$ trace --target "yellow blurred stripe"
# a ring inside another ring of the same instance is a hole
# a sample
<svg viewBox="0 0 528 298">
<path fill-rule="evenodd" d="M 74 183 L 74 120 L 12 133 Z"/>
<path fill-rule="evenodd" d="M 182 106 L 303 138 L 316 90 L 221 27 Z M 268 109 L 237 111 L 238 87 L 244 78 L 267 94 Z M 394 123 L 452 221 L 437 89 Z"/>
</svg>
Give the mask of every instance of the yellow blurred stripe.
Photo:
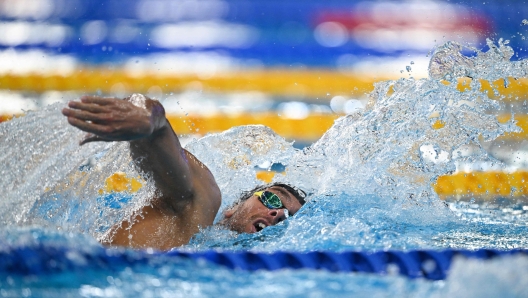
<svg viewBox="0 0 528 298">
<path fill-rule="evenodd" d="M 235 126 L 257 124 L 261 124 L 269 127 L 278 134 L 288 139 L 309 140 L 313 141 L 319 138 L 331 127 L 338 116 L 333 114 L 313 114 L 304 119 L 295 119 L 285 118 L 273 113 L 260 113 L 256 114 L 248 114 L 230 115 L 220 114 L 208 116 L 202 116 L 198 115 L 182 117 L 172 116 L 167 117 L 175 132 L 179 134 L 203 134 L 211 132 L 220 132 Z"/>
<path fill-rule="evenodd" d="M 500 79 L 494 82 L 490 82 L 485 80 L 480 79 L 479 81 L 481 86 L 480 91 L 485 92 L 489 98 L 497 100 L 501 99 L 508 102 L 515 101 L 524 100 L 528 98 L 528 78 L 507 78 L 506 80 Z M 471 89 L 470 87 L 471 79 L 467 78 L 462 78 L 458 80 L 457 89 L 461 92 L 467 91 Z M 443 83 L 447 85 L 450 83 L 444 81 Z"/>
<path fill-rule="evenodd" d="M 6 121 L 7 121 L 14 117 L 14 115 L 1 115 L 0 113 L 0 123 Z"/>
<path fill-rule="evenodd" d="M 528 171 L 519 171 L 511 173 L 499 172 L 484 172 L 458 173 L 440 177 L 434 187 L 436 192 L 442 197 L 449 197 L 470 195 L 483 198 L 506 197 L 513 197 L 528 196 Z"/>
<path fill-rule="evenodd" d="M 514 118 L 517 126 L 519 126 L 522 130 L 521 132 L 515 133 L 507 133 L 503 136 L 498 139 L 528 139 L 528 115 L 520 115 L 518 114 L 514 116 Z M 499 122 L 504 123 L 509 122 L 507 121 L 511 120 L 511 115 L 507 114 L 505 114 L 497 117 Z"/>
<path fill-rule="evenodd" d="M 39 92 L 43 92 L 51 90 L 64 91 L 74 90 L 81 92 L 91 93 L 99 91 L 110 94 L 116 91 L 116 87 L 120 92 L 131 93 L 135 92 L 146 93 L 151 87 L 158 86 L 163 93 L 180 92 L 193 86 L 209 92 L 234 92 L 261 91 L 273 96 L 300 97 L 318 101 L 327 100 L 333 96 L 340 95 L 347 97 L 361 97 L 373 90 L 373 83 L 387 79 L 379 77 L 375 78 L 359 74 L 346 74 L 336 71 L 321 69 L 300 70 L 282 69 L 269 69 L 261 71 L 245 71 L 219 74 L 206 79 L 196 75 L 171 75 L 152 73 L 145 73 L 137 76 L 129 74 L 123 70 L 91 69 L 87 68 L 79 70 L 68 76 L 32 74 L 28 75 L 0 74 L 0 89 Z M 515 79 L 510 78 L 506 87 L 503 80 L 491 83 L 481 80 L 482 90 L 487 92 L 491 98 L 497 99 L 502 95 L 507 101 L 525 99 L 528 92 L 528 79 L 524 78 Z M 470 79 L 460 79 L 457 88 L 461 91 L 469 89 Z"/>
<path fill-rule="evenodd" d="M 261 91 L 274 96 L 312 97 L 321 99 L 336 95 L 342 95 L 350 97 L 360 97 L 373 90 L 373 84 L 376 80 L 358 75 L 348 75 L 328 70 L 312 70 L 308 71 L 280 69 L 274 69 L 263 71 L 250 71 L 234 73 L 227 73 L 207 78 L 191 75 L 159 75 L 155 73 L 133 76 L 121 70 L 83 69 L 67 77 L 56 75 L 48 76 L 36 74 L 28 75 L 22 75 L 4 74 L 0 75 L 0 89 L 40 92 L 52 90 L 63 91 L 73 90 L 90 93 L 100 91 L 104 93 L 112 93 L 113 87 L 124 88 L 126 93 L 138 92 L 145 93 L 153 86 L 159 87 L 163 93 L 180 92 L 198 84 L 204 91 L 215 92 L 234 92 Z"/>
<path fill-rule="evenodd" d="M 502 197 L 528 197 L 528 171 L 520 171 L 509 173 L 494 171 L 489 172 L 482 172 L 460 173 L 442 176 L 438 179 L 437 183 L 433 186 L 438 195 L 442 198 L 470 196 L 487 199 Z M 271 171 L 257 171 L 256 176 L 258 179 L 266 183 L 270 183 L 276 173 Z"/>
<path fill-rule="evenodd" d="M 503 79 L 493 82 L 483 80 L 479 80 L 482 86 L 480 91 L 485 91 L 489 97 L 493 99 L 497 99 L 504 95 L 504 101 L 510 101 L 523 100 L 527 99 L 528 89 L 528 78 L 509 78 L 505 80 Z M 457 87 L 460 91 L 464 91 L 469 89 L 469 85 L 471 81 L 468 77 L 465 79 L 460 79 Z"/>
<path fill-rule="evenodd" d="M 207 133 L 224 131 L 232 127 L 236 126 L 256 124 L 261 124 L 270 127 L 277 133 L 287 139 L 296 139 L 302 141 L 314 141 L 320 138 L 333 124 L 336 119 L 342 115 L 330 114 L 311 114 L 307 117 L 303 119 L 291 119 L 270 112 L 266 113 L 252 113 L 231 115 L 227 114 L 203 115 L 191 115 L 187 116 L 167 115 L 169 121 L 174 130 L 178 134 L 193 134 L 204 135 Z M 528 115 L 518 115 L 514 117 L 522 131 L 518 133 L 508 133 L 503 136 L 499 137 L 499 140 L 521 140 L 528 139 Z M 498 120 L 503 123 L 511 119 L 511 114 L 498 116 Z M 0 122 L 10 120 L 13 116 L 11 115 L 0 115 Z M 438 121 L 433 124 L 433 128 L 440 129 L 444 127 L 444 123 Z"/>
<path fill-rule="evenodd" d="M 235 126 L 254 124 L 260 124 L 265 125 L 271 128 L 280 135 L 288 139 L 311 140 L 317 140 L 331 127 L 336 119 L 343 115 L 329 114 L 312 114 L 303 119 L 290 119 L 271 113 L 253 113 L 251 114 L 225 115 L 227 114 L 205 115 L 178 116 L 170 115 L 167 117 L 176 133 L 181 134 L 188 134 L 193 133 L 202 135 L 206 133 L 223 131 Z M 518 133 L 508 133 L 498 138 L 501 140 L 513 140 L 528 139 L 528 115 L 518 115 L 514 117 L 522 131 Z M 511 119 L 511 114 L 498 116 L 498 120 L 503 123 Z M 443 123 L 437 121 L 432 127 L 436 129 L 440 129 L 444 127 Z"/>
<path fill-rule="evenodd" d="M 519 171 L 514 173 L 496 172 L 485 172 L 457 173 L 440 177 L 434 187 L 439 196 L 443 198 L 463 196 L 473 196 L 488 199 L 499 197 L 524 197 L 528 196 L 528 171 Z M 142 186 L 139 177 L 135 178 L 127 177 L 125 173 L 117 172 L 107 178 L 105 182 L 105 187 L 99 191 L 100 194 L 114 192 L 137 192 Z M 266 183 L 271 182 L 276 172 L 270 171 L 256 171 L 256 177 Z"/>
</svg>

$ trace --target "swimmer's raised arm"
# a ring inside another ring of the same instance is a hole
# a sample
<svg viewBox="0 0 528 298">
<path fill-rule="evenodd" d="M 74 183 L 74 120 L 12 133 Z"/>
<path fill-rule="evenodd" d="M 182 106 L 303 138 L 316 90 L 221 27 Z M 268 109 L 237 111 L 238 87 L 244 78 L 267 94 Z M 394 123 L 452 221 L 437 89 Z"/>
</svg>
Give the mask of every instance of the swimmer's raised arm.
<svg viewBox="0 0 528 298">
<path fill-rule="evenodd" d="M 221 204 L 221 196 L 219 188 L 213 176 L 206 166 L 181 147 L 179 140 L 166 118 L 163 106 L 158 102 L 136 94 L 125 100 L 87 96 L 82 97 L 80 102 L 70 102 L 62 112 L 67 117 L 70 124 L 90 134 L 80 144 L 95 141 L 129 141 L 132 156 L 142 170 L 152 175 L 160 194 L 156 194 L 151 201 L 129 217 L 110 228 L 100 240 L 103 244 L 143 248 L 149 247 L 164 250 L 187 244 L 199 230 L 212 225 Z M 304 202 L 304 195 L 284 183 L 263 187 L 250 194 L 224 213 L 222 225 L 238 232 L 254 233 L 286 219 L 285 210 L 293 214 L 299 210 Z"/>
<path fill-rule="evenodd" d="M 82 96 L 80 102 L 76 101 L 69 102 L 68 107 L 61 112 L 67 117 L 70 124 L 90 134 L 80 143 L 83 144 L 94 141 L 130 141 L 130 147 L 132 156 L 138 163 L 141 169 L 153 176 L 157 188 L 161 191 L 163 200 L 171 205 L 173 209 L 178 209 L 198 199 L 208 208 L 209 200 L 200 200 L 204 198 L 218 197 L 218 202 L 212 202 L 214 206 L 219 205 L 219 195 L 217 184 L 209 170 L 188 152 L 182 148 L 178 139 L 165 116 L 164 108 L 158 101 L 152 100 L 138 94 L 135 94 L 125 100 L 92 96 Z"/>
</svg>

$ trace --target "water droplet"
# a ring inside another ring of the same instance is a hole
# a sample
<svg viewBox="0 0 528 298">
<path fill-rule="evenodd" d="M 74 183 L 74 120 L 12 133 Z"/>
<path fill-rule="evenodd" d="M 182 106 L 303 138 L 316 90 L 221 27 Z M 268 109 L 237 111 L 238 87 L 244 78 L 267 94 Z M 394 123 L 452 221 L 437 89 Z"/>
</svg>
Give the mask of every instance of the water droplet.
<svg viewBox="0 0 528 298">
<path fill-rule="evenodd" d="M 414 65 L 414 61 L 411 61 L 410 64 L 413 65 Z"/>
<path fill-rule="evenodd" d="M 406 66 L 406 68 L 407 72 L 411 72 L 411 67 L 410 66 Z"/>
<path fill-rule="evenodd" d="M 528 25 L 528 19 L 523 19 L 522 22 L 523 25 Z"/>
</svg>

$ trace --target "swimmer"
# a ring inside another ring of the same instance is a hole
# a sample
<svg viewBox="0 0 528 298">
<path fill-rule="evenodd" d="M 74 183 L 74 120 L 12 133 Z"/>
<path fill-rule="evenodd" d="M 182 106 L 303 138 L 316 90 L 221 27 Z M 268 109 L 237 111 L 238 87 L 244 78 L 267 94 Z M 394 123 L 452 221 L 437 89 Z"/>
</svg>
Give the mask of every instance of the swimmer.
<svg viewBox="0 0 528 298">
<path fill-rule="evenodd" d="M 150 204 L 141 208 L 134 215 L 111 228 L 102 244 L 138 248 L 151 248 L 166 250 L 186 244 L 198 230 L 212 225 L 221 204 L 221 193 L 213 175 L 196 157 L 183 148 L 165 116 L 165 110 L 159 102 L 139 94 L 135 94 L 123 100 L 94 96 L 84 96 L 78 101 L 71 101 L 62 113 L 71 125 L 88 133 L 79 145 L 97 141 L 129 141 L 131 155 L 140 169 L 153 178 L 156 189 L 156 195 L 150 199 Z M 277 183 L 258 187 L 253 190 L 243 194 L 239 201 L 224 212 L 224 217 L 218 224 L 240 233 L 256 233 L 268 226 L 277 224 L 298 211 L 304 203 L 305 193 L 285 184 Z"/>
</svg>

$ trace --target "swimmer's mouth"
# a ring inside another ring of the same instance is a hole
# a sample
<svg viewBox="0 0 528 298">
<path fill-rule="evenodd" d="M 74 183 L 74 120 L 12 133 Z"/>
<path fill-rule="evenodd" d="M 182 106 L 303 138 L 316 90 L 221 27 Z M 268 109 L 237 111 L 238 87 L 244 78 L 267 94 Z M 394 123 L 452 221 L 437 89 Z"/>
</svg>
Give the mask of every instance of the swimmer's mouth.
<svg viewBox="0 0 528 298">
<path fill-rule="evenodd" d="M 268 226 L 268 224 L 267 224 L 263 221 L 258 221 L 253 224 L 253 225 L 255 228 L 256 232 L 259 232 Z"/>
</svg>

